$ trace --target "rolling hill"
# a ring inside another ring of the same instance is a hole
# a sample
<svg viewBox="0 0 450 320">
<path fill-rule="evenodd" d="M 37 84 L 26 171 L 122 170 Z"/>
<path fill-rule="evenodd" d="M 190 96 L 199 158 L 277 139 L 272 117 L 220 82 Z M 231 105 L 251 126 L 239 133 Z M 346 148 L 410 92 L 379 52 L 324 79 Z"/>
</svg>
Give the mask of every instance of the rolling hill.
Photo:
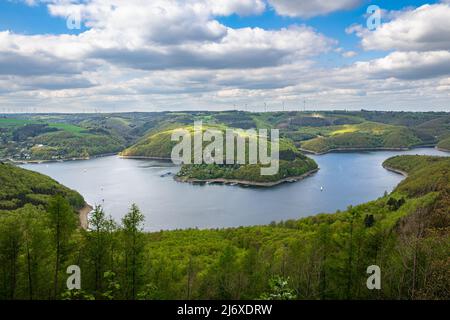
<svg viewBox="0 0 450 320">
<path fill-rule="evenodd" d="M 278 174 L 272 175 L 261 175 L 260 171 L 262 164 L 247 164 L 243 165 L 233 164 L 225 164 L 221 165 L 217 164 L 184 164 L 177 175 L 177 180 L 187 182 L 187 181 L 194 182 L 208 181 L 213 182 L 230 182 L 242 184 L 255 184 L 263 186 L 267 183 L 271 186 L 291 177 L 299 179 L 304 175 L 316 171 L 318 167 L 314 160 L 308 158 L 299 152 L 290 139 L 280 139 L 280 148 L 279 153 L 280 157 Z M 134 145 L 119 154 L 124 157 L 139 158 L 147 158 L 170 159 L 172 148 L 178 143 L 171 140 L 171 135 L 178 126 L 173 125 L 168 128 L 165 128 L 158 131 L 153 131 Z M 203 130 L 211 129 L 219 130 L 224 132 L 226 128 L 224 125 L 216 125 L 212 126 L 203 126 Z M 183 126 L 182 128 L 193 134 L 193 126 Z M 248 140 L 246 143 L 246 159 L 248 159 Z M 226 155 L 226 149 L 224 145 L 223 154 Z M 205 146 L 210 142 L 204 142 L 203 146 Z M 238 134 L 243 134 L 240 132 L 234 131 Z"/>
<path fill-rule="evenodd" d="M 415 135 L 413 131 L 409 128 L 372 122 L 364 122 L 360 124 L 329 127 L 316 131 L 319 136 L 301 143 L 302 149 L 316 153 L 323 153 L 335 150 L 362 149 L 399 149 L 408 148 L 422 144 L 423 141 Z"/>
<path fill-rule="evenodd" d="M 446 138 L 448 139 L 444 139 L 440 141 L 437 145 L 438 148 L 443 150 L 445 151 L 449 151 L 450 153 L 450 138 Z"/>
<path fill-rule="evenodd" d="M 51 197 L 57 194 L 59 194 L 66 198 L 74 209 L 78 211 L 85 206 L 85 202 L 83 198 L 79 193 L 64 186 L 49 177 L 42 174 L 17 167 L 13 165 L 0 162 L 0 212 L 8 210 L 15 210 L 21 208 L 27 204 L 46 207 Z"/>
</svg>

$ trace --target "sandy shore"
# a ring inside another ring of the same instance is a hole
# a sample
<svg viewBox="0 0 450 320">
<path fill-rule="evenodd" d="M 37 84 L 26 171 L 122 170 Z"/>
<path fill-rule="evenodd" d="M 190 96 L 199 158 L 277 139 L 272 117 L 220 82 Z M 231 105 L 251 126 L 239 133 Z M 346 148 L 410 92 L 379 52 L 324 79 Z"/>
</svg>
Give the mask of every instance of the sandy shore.
<svg viewBox="0 0 450 320">
<path fill-rule="evenodd" d="M 259 182 L 243 180 L 227 179 L 220 178 L 216 179 L 212 179 L 202 180 L 198 179 L 188 178 L 179 177 L 175 176 L 174 179 L 179 182 L 200 183 L 204 184 L 207 183 L 231 184 L 235 184 L 243 186 L 267 187 L 272 187 L 283 183 L 290 182 L 298 181 L 303 179 L 317 172 L 320 169 L 314 169 L 300 176 L 296 176 L 284 178 L 276 181 L 270 182 Z"/>
<path fill-rule="evenodd" d="M 89 213 L 93 210 L 93 207 L 90 205 L 86 203 L 85 203 L 84 207 L 79 210 L 79 215 L 80 225 L 83 229 L 87 229 L 88 227 L 88 217 Z"/>
</svg>

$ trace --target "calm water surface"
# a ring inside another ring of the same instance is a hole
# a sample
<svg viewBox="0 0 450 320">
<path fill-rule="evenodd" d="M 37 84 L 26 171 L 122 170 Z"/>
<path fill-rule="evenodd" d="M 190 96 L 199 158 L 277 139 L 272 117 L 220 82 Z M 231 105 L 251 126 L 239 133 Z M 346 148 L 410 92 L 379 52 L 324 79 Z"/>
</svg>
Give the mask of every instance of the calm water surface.
<svg viewBox="0 0 450 320">
<path fill-rule="evenodd" d="M 397 154 L 413 154 L 450 156 L 450 154 L 430 148 L 421 148 L 408 151 L 394 151 L 335 153 L 311 157 L 315 159 L 320 168 L 319 172 L 299 182 L 285 184 L 272 188 L 246 188 L 237 186 L 217 185 L 195 185 L 177 182 L 170 176 L 161 176 L 168 172 L 177 173 L 178 167 L 161 161 L 123 159 L 113 156 L 83 161 L 76 161 L 23 165 L 22 167 L 48 175 L 63 184 L 80 192 L 91 205 L 102 204 L 106 212 L 119 221 L 132 203 L 136 203 L 146 216 L 146 230 L 174 229 L 195 227 L 202 228 L 214 228 L 266 224 L 275 221 L 298 218 L 320 213 L 346 209 L 350 205 L 354 205 L 373 200 L 383 195 L 384 191 L 390 192 L 404 177 L 383 169 L 381 165 L 384 160 Z"/>
</svg>

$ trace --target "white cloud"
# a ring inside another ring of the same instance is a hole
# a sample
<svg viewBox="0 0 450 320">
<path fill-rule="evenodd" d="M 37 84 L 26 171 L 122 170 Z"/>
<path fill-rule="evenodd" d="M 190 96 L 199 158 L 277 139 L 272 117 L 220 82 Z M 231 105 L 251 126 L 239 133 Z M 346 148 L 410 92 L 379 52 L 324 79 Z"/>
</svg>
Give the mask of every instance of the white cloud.
<svg viewBox="0 0 450 320">
<path fill-rule="evenodd" d="M 360 0 L 290 0 L 268 0 L 271 5 L 273 6 L 277 13 L 284 16 L 297 17 L 309 18 L 314 16 L 325 15 L 336 11 L 352 9 L 363 2 Z"/>
<path fill-rule="evenodd" d="M 281 109 L 282 102 L 286 102 L 286 108 L 296 108 L 307 97 L 309 108 L 414 107 L 423 108 L 424 103 L 436 106 L 448 104 L 450 92 L 448 80 L 450 59 L 446 40 L 448 33 L 436 36 L 427 26 L 425 39 L 406 32 L 388 33 L 388 44 L 380 45 L 376 33 L 368 34 L 359 26 L 351 26 L 347 31 L 356 33 L 372 44 L 363 48 L 385 48 L 392 51 L 384 57 L 340 67 L 324 67 L 317 58 L 321 54 L 334 51 L 345 57 L 356 57 L 356 52 L 339 48 L 337 42 L 304 25 L 275 30 L 265 30 L 261 28 L 230 28 L 220 23 L 215 17 L 233 14 L 248 15 L 261 13 L 265 7 L 263 0 L 228 1 L 222 0 L 156 0 L 152 1 L 136 0 L 89 0 L 77 7 L 88 30 L 76 35 L 21 35 L 5 31 L 0 34 L 0 105 L 13 107 L 32 106 L 41 111 L 80 111 L 91 108 L 108 110 L 221 109 L 247 106 L 252 110 L 260 110 L 265 102 L 271 107 Z M 314 2 L 299 1 L 289 3 L 295 15 L 310 16 L 350 8 L 359 1 Z M 65 16 L 70 13 L 75 2 L 48 0 L 50 11 L 54 16 Z M 392 20 L 383 26 L 389 30 L 407 14 L 418 15 L 412 8 L 392 15 Z M 446 30 L 444 21 L 439 20 L 440 27 Z M 430 50 L 430 42 L 440 44 Z"/>
<path fill-rule="evenodd" d="M 357 54 L 357 52 L 353 51 L 346 51 L 342 53 L 342 56 L 346 58 L 351 58 L 356 56 Z"/>
<path fill-rule="evenodd" d="M 356 67 L 370 76 L 382 79 L 393 77 L 399 79 L 411 80 L 420 79 L 434 78 L 450 74 L 450 51 L 431 51 L 429 52 L 394 52 L 383 58 L 377 59 L 367 62 L 360 62 L 356 63 Z"/>
<path fill-rule="evenodd" d="M 424 5 L 418 8 L 402 11 L 396 15 L 394 19 L 389 22 L 382 24 L 379 28 L 372 32 L 357 26 L 349 27 L 347 31 L 356 31 L 361 38 L 362 47 L 367 50 L 384 50 L 417 51 L 450 50 L 450 6 L 446 4 L 437 4 L 433 5 Z"/>
</svg>

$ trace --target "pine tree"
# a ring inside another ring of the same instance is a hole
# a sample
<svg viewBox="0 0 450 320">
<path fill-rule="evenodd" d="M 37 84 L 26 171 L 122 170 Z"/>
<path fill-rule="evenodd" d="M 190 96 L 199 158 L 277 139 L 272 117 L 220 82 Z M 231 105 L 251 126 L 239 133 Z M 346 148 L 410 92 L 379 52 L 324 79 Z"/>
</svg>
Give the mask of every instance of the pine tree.
<svg viewBox="0 0 450 320">
<path fill-rule="evenodd" d="M 123 244 L 124 266 L 124 280 L 125 284 L 124 286 L 126 298 L 135 300 L 141 283 L 141 277 L 143 261 L 143 252 L 144 248 L 143 229 L 144 216 L 140 211 L 136 204 L 133 204 L 127 214 L 122 219 L 123 227 L 122 225 Z"/>
<path fill-rule="evenodd" d="M 1 296 L 5 299 L 15 299 L 16 295 L 17 281 L 19 273 L 19 255 L 22 241 L 23 241 L 20 229 L 20 220 L 17 213 L 10 213 L 0 219 L 0 265 L 2 278 Z"/>
<path fill-rule="evenodd" d="M 49 233 L 46 224 L 47 213 L 42 211 L 31 205 L 27 205 L 17 211 L 21 218 L 21 228 L 23 239 L 23 247 L 25 264 L 26 282 L 26 291 L 30 300 L 39 299 L 46 297 L 44 288 L 49 281 L 48 274 L 48 264 L 51 254 Z"/>
<path fill-rule="evenodd" d="M 70 239 L 77 226 L 77 220 L 74 211 L 66 199 L 65 199 L 60 195 L 56 195 L 51 199 L 48 210 L 50 219 L 50 227 L 52 231 L 53 239 L 53 246 L 55 251 L 54 272 L 54 279 L 53 298 L 57 298 L 59 291 L 60 291 L 59 278 L 61 267 L 67 258 L 70 249 Z"/>
<path fill-rule="evenodd" d="M 84 236 L 86 244 L 86 252 L 89 272 L 92 276 L 93 280 L 93 288 L 96 293 L 102 292 L 103 286 L 104 273 L 107 269 L 109 258 L 109 244 L 110 238 L 108 232 L 109 221 L 106 219 L 105 214 L 101 206 L 96 206 L 89 220 L 89 230 L 84 232 Z"/>
</svg>

